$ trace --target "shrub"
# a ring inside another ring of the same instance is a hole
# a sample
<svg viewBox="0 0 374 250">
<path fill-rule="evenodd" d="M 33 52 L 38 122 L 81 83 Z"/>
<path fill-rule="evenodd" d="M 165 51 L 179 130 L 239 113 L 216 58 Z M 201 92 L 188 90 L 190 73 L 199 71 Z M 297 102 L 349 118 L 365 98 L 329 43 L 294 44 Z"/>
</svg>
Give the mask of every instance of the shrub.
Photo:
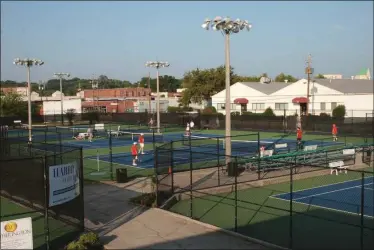
<svg viewBox="0 0 374 250">
<path fill-rule="evenodd" d="M 269 106 L 263 113 L 264 116 L 275 116 L 274 112 L 273 111 Z"/>
<path fill-rule="evenodd" d="M 346 114 L 346 109 L 344 105 L 338 105 L 337 107 L 333 109 L 332 114 L 333 117 L 336 118 L 344 118 Z"/>
<path fill-rule="evenodd" d="M 217 112 L 216 108 L 211 106 L 212 107 L 205 107 L 202 112 L 204 114 L 216 114 Z"/>
<path fill-rule="evenodd" d="M 99 237 L 96 233 L 90 232 L 89 233 L 85 233 L 81 235 L 79 239 L 68 244 L 66 248 L 68 250 L 77 250 L 96 249 L 103 249 L 103 246 L 101 242 L 100 241 Z"/>
<path fill-rule="evenodd" d="M 320 113 L 320 117 L 326 117 L 324 118 L 330 117 L 330 115 L 326 113 Z"/>
<path fill-rule="evenodd" d="M 240 112 L 236 111 L 232 112 L 231 111 L 231 116 L 240 116 Z"/>
<path fill-rule="evenodd" d="M 167 110 L 169 113 L 173 113 L 177 112 L 181 110 L 181 108 L 179 107 L 168 106 Z"/>
<path fill-rule="evenodd" d="M 66 113 L 66 116 L 68 120 L 70 126 L 73 125 L 73 121 L 76 115 L 76 110 L 74 109 L 68 109 Z"/>
<path fill-rule="evenodd" d="M 82 119 L 90 121 L 89 122 L 89 124 L 93 124 L 95 121 L 98 122 L 100 121 L 100 113 L 97 111 L 89 111 L 91 112 L 83 113 L 82 115 Z"/>
</svg>

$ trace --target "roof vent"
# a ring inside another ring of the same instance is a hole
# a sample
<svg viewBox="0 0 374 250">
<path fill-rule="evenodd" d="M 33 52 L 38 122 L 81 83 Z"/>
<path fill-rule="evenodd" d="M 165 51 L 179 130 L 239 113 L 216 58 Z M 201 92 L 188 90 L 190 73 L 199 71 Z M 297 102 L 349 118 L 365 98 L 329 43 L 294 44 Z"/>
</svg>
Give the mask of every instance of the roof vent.
<svg viewBox="0 0 374 250">
<path fill-rule="evenodd" d="M 286 79 L 283 81 L 286 83 L 288 83 L 288 80 Z"/>
<path fill-rule="evenodd" d="M 354 80 L 354 76 L 351 76 L 351 80 Z"/>
</svg>

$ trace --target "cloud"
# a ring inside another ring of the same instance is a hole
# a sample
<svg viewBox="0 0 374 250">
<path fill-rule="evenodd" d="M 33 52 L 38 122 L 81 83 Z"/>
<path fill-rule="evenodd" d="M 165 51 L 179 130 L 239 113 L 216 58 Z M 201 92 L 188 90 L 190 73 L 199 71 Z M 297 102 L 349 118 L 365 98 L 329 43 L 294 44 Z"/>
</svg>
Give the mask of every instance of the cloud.
<svg viewBox="0 0 374 250">
<path fill-rule="evenodd" d="M 336 24 L 332 26 L 332 29 L 340 31 L 343 31 L 345 29 L 344 26 L 337 24 Z"/>
</svg>

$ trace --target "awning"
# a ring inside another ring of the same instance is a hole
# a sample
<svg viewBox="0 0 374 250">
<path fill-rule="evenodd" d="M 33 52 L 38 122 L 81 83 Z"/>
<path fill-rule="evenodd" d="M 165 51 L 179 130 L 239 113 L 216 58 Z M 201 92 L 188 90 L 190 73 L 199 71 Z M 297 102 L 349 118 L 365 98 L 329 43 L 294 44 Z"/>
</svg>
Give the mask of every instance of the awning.
<svg viewBox="0 0 374 250">
<path fill-rule="evenodd" d="M 234 100 L 234 104 L 248 104 L 248 100 L 245 98 L 238 98 Z"/>
<path fill-rule="evenodd" d="M 292 98 L 292 103 L 308 103 L 308 99 L 305 97 L 297 97 L 293 99 Z"/>
</svg>

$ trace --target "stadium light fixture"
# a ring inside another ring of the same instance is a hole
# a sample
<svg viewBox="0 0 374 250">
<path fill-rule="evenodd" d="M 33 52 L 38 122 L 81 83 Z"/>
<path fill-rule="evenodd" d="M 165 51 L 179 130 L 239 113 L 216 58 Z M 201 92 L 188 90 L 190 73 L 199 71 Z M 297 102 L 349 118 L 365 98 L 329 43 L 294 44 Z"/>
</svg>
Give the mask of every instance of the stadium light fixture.
<svg viewBox="0 0 374 250">
<path fill-rule="evenodd" d="M 32 59 L 26 58 L 24 59 L 16 58 L 13 63 L 14 64 L 20 66 L 25 66 L 27 69 L 27 86 L 28 106 L 28 128 L 29 140 L 28 142 L 30 146 L 32 142 L 32 124 L 31 105 L 31 91 L 30 72 L 30 68 L 33 66 L 41 66 L 45 63 L 44 62 L 38 59 Z"/>
<path fill-rule="evenodd" d="M 70 77 L 70 74 L 68 73 L 54 73 L 54 76 L 58 78 L 59 78 L 60 82 L 60 95 L 61 111 L 61 125 L 64 125 L 64 120 L 63 115 L 64 117 L 63 113 L 64 115 L 63 108 L 63 98 L 62 83 L 62 79 L 64 79 L 66 77 Z"/>
<path fill-rule="evenodd" d="M 157 69 L 157 74 L 156 78 L 157 82 L 156 84 L 157 92 L 156 111 L 157 115 L 157 132 L 160 133 L 160 105 L 159 86 L 159 68 L 165 68 L 170 66 L 171 65 L 167 62 L 157 61 L 147 61 L 145 64 L 146 67 L 152 67 Z"/>
<path fill-rule="evenodd" d="M 221 16 L 217 16 L 213 20 L 206 18 L 201 26 L 204 30 L 209 30 L 210 27 L 215 31 L 220 31 L 225 37 L 225 59 L 226 79 L 225 86 L 226 90 L 225 111 L 226 115 L 225 122 L 226 131 L 225 132 L 225 155 L 230 156 L 231 154 L 231 114 L 230 82 L 230 34 L 236 34 L 245 29 L 249 32 L 252 26 L 247 20 L 243 20 L 239 19 L 233 20 L 229 17 L 222 18 Z M 230 157 L 226 157 L 226 164 L 229 164 L 231 160 Z"/>
</svg>

